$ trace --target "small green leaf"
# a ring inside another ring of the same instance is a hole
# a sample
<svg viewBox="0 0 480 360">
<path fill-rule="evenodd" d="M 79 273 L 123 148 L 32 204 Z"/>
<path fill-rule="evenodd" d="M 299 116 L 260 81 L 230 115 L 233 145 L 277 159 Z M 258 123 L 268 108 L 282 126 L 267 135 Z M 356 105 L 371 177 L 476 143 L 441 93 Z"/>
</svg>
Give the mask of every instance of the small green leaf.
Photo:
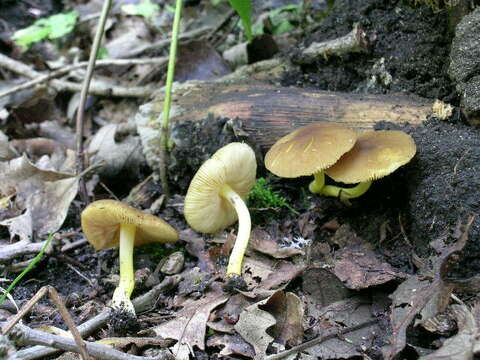
<svg viewBox="0 0 480 360">
<path fill-rule="evenodd" d="M 46 39 L 57 39 L 69 33 L 74 29 L 78 16 L 77 12 L 68 12 L 70 13 L 58 14 L 46 18 L 40 19 L 30 26 L 15 32 L 12 38 L 16 43 L 18 45 L 27 49 L 33 43 Z"/>
<path fill-rule="evenodd" d="M 141 3 L 137 4 L 130 4 L 122 5 L 121 10 L 128 15 L 132 15 L 143 16 L 143 17 L 148 19 L 152 17 L 159 8 L 159 5 L 151 2 L 151 0 L 143 0 Z"/>
<path fill-rule="evenodd" d="M 252 26 L 251 21 L 252 5 L 251 0 L 229 0 L 230 5 L 232 6 L 239 15 L 242 21 L 247 38 L 248 42 L 252 40 Z"/>
</svg>

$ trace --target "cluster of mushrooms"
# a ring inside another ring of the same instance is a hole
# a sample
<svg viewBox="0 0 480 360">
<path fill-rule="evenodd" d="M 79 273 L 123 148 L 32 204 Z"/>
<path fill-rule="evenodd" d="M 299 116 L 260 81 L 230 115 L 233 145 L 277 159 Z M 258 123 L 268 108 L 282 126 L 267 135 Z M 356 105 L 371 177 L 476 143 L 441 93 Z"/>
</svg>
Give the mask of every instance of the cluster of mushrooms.
<svg viewBox="0 0 480 360">
<path fill-rule="evenodd" d="M 353 130 L 336 124 L 319 122 L 298 129 L 277 141 L 266 154 L 265 165 L 275 175 L 288 178 L 313 175 L 314 179 L 308 187 L 312 193 L 338 197 L 343 200 L 358 197 L 367 191 L 373 180 L 386 176 L 411 160 L 416 151 L 415 143 L 409 135 L 400 131 L 368 131 L 358 136 Z M 184 213 L 187 222 L 196 231 L 209 234 L 217 233 L 238 220 L 239 224 L 236 240 L 230 256 L 226 274 L 228 279 L 241 278 L 242 261 L 249 241 L 251 226 L 250 214 L 244 201 L 255 183 L 257 166 L 254 152 L 247 144 L 235 142 L 222 147 L 200 167 L 191 182 L 185 198 Z M 178 240 L 178 233 L 173 227 L 157 217 L 140 211 L 120 202 L 111 200 L 100 200 L 89 204 L 81 214 L 82 228 L 86 237 L 96 250 L 118 246 L 120 261 L 120 282 L 113 295 L 112 308 L 136 316 L 130 297 L 134 288 L 133 247 L 151 242 L 174 242 Z M 337 182 L 359 185 L 347 188 L 325 184 L 325 173 Z"/>
</svg>

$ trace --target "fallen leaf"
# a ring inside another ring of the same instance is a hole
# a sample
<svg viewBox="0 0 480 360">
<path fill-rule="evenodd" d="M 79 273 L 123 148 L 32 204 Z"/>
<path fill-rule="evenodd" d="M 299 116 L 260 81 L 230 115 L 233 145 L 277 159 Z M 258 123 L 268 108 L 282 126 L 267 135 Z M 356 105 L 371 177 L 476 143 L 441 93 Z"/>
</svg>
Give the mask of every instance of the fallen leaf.
<svg viewBox="0 0 480 360">
<path fill-rule="evenodd" d="M 297 248 L 287 247 L 282 247 L 271 237 L 269 233 L 259 228 L 252 229 L 251 236 L 249 242 L 249 246 L 250 248 L 267 255 L 269 255 L 277 259 L 283 259 L 297 255 L 304 255 L 303 251 Z"/>
<path fill-rule="evenodd" d="M 304 312 L 303 303 L 295 294 L 288 292 L 278 291 L 271 296 L 262 308 L 272 314 L 276 318 L 276 323 L 273 327 L 271 333 L 275 340 L 275 342 L 283 345 L 294 346 L 300 344 L 303 340 L 303 320 Z"/>
<path fill-rule="evenodd" d="M 244 309 L 240 316 L 239 320 L 234 327 L 238 334 L 248 343 L 253 346 L 255 353 L 255 359 L 261 359 L 265 356 L 267 348 L 274 338 L 267 333 L 267 329 L 276 324 L 276 320 L 274 316 L 265 310 L 260 309 L 260 307 L 266 304 L 269 298 L 266 299 L 251 305 Z"/>
<path fill-rule="evenodd" d="M 254 358 L 255 354 L 253 347 L 244 340 L 238 335 L 212 335 L 207 341 L 207 347 L 218 347 L 222 348 L 221 352 L 218 354 L 227 357 L 234 355 L 238 355 L 250 358 Z"/>
<path fill-rule="evenodd" d="M 137 137 L 128 136 L 118 143 L 115 138 L 118 125 L 114 124 L 108 124 L 99 129 L 91 141 L 88 148 L 88 152 L 92 154 L 92 163 L 103 163 L 103 165 L 97 172 L 102 176 L 110 178 L 117 176 L 121 171 L 123 176 L 130 174 L 136 175 L 144 162 L 140 141 Z"/>
<path fill-rule="evenodd" d="M 8 195 L 15 194 L 14 207 L 24 213 L 2 221 L 0 225 L 9 227 L 11 237 L 18 235 L 21 240 L 30 240 L 34 233 L 41 236 L 55 232 L 60 228 L 66 217 L 71 203 L 78 191 L 78 178 L 67 174 L 42 170 L 30 163 L 24 156 L 8 162 L 0 163 L 0 193 Z"/>
<path fill-rule="evenodd" d="M 316 320 L 316 325 L 313 330 L 320 335 L 331 332 L 335 327 L 338 331 L 364 323 L 367 323 L 375 319 L 372 313 L 372 307 L 366 299 L 360 296 L 355 297 L 333 303 L 326 307 L 320 309 L 320 315 Z M 363 355 L 361 349 L 370 347 L 373 341 L 378 341 L 381 336 L 380 328 L 374 323 L 339 337 L 330 339 L 306 349 L 305 352 L 319 359 L 347 359 Z"/>
<path fill-rule="evenodd" d="M 207 324 L 211 311 L 228 300 L 228 296 L 223 293 L 219 286 L 215 286 L 201 298 L 197 300 L 189 299 L 183 303 L 183 309 L 177 313 L 175 319 L 171 320 L 152 329 L 157 335 L 167 339 L 173 339 L 178 341 L 172 350 L 173 353 L 177 359 L 188 359 L 188 355 L 195 346 L 202 350 L 205 350 L 205 337 Z"/>
<path fill-rule="evenodd" d="M 458 333 L 445 341 L 440 349 L 426 356 L 420 357 L 420 360 L 441 360 L 445 359 L 464 360 L 470 360 L 474 358 L 474 353 L 476 342 L 477 344 L 478 326 L 475 317 L 469 309 L 462 305 L 452 305 L 452 309 L 458 328 Z"/>
<path fill-rule="evenodd" d="M 244 308 L 250 305 L 252 303 L 246 297 L 241 294 L 237 294 L 230 297 L 226 303 L 226 304 L 221 307 L 217 310 L 212 313 L 213 317 L 208 323 L 209 327 L 216 331 L 225 333 L 234 334 L 234 325 L 238 321 L 240 314 Z"/>
<path fill-rule="evenodd" d="M 1 130 L 0 132 L 0 161 L 5 161 L 10 160 L 17 156 L 17 155 L 10 145 L 8 139 L 8 138 Z"/>
<path fill-rule="evenodd" d="M 385 283 L 402 276 L 387 263 L 380 261 L 372 250 L 361 246 L 354 246 L 338 250 L 335 254 L 333 273 L 344 283 L 347 288 L 354 290 L 359 290 Z"/>
</svg>

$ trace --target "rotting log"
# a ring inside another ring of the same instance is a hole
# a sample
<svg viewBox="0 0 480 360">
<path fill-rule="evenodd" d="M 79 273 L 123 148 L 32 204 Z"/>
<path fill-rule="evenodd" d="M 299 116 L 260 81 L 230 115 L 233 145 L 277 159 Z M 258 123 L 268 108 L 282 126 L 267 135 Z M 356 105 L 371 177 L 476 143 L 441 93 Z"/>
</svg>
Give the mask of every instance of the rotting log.
<svg viewBox="0 0 480 360">
<path fill-rule="evenodd" d="M 253 142 L 264 148 L 271 146 L 276 140 L 298 127 L 318 121 L 336 122 L 350 127 L 360 132 L 371 129 L 377 122 L 386 121 L 398 124 L 408 123 L 413 126 L 421 124 L 431 112 L 433 101 L 413 96 L 399 95 L 377 95 L 333 92 L 289 87 L 278 87 L 267 85 L 253 85 L 206 83 L 197 83 L 185 91 L 179 91 L 174 98 L 175 114 L 171 120 L 178 122 L 203 120 L 210 112 L 217 116 L 242 119 L 242 128 Z M 161 109 L 161 98 L 153 108 Z"/>
</svg>

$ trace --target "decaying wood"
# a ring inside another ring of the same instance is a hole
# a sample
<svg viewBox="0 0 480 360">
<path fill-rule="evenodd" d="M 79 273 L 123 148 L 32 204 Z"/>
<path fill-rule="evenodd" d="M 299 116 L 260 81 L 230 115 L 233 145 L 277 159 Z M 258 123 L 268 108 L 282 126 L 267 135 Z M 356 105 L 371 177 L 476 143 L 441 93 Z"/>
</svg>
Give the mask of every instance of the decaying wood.
<svg viewBox="0 0 480 360">
<path fill-rule="evenodd" d="M 332 92 L 307 89 L 253 84 L 255 85 L 207 83 L 197 83 L 176 92 L 174 99 L 175 110 L 172 121 L 196 121 L 206 118 L 209 112 L 217 116 L 242 119 L 242 128 L 248 135 L 251 141 L 265 148 L 269 147 L 278 139 L 298 127 L 318 121 L 334 122 L 348 126 L 360 132 L 371 129 L 377 123 L 383 120 L 397 124 L 409 123 L 414 126 L 421 124 L 431 112 L 433 101 L 411 96 L 399 95 L 375 95 Z M 161 98 L 154 102 L 153 110 L 160 115 L 162 102 Z"/>
</svg>

